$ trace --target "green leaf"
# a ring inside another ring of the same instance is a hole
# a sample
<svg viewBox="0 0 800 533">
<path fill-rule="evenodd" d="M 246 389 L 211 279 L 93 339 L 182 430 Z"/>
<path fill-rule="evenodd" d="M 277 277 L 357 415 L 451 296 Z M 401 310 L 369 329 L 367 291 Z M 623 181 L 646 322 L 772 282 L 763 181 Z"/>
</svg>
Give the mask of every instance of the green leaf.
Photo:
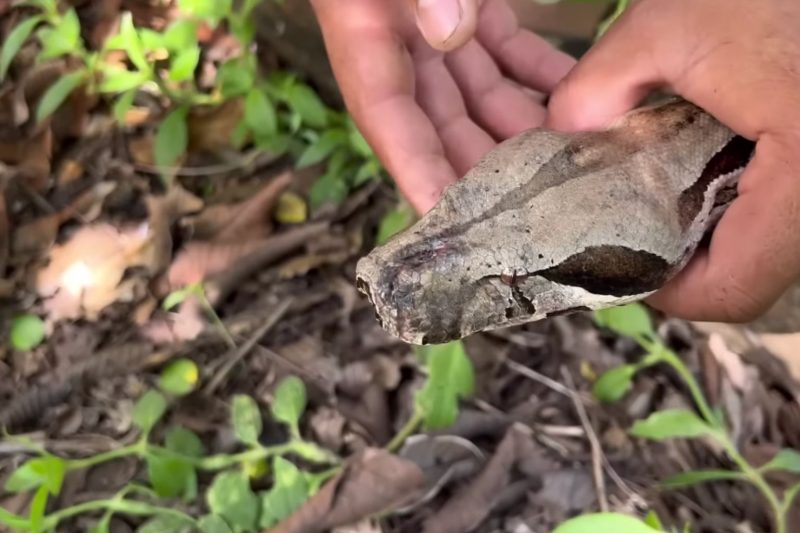
<svg viewBox="0 0 800 533">
<path fill-rule="evenodd" d="M 795 473 L 800 473 L 800 453 L 796 450 L 787 448 L 785 449 L 781 449 L 768 463 L 761 467 L 761 470 L 765 471 L 780 470 Z"/>
<path fill-rule="evenodd" d="M 205 451 L 201 439 L 193 432 L 185 428 L 179 426 L 175 426 L 169 429 L 165 437 L 165 445 L 168 450 L 187 456 L 197 458 L 202 457 Z"/>
<path fill-rule="evenodd" d="M 66 11 L 57 27 L 44 27 L 37 32 L 37 36 L 41 44 L 41 50 L 38 57 L 41 61 L 48 60 L 78 52 L 81 48 L 80 33 L 80 23 L 76 12 L 74 8 Z"/>
<path fill-rule="evenodd" d="M 653 533 L 657 531 L 638 519 L 630 516 L 619 513 L 595 513 L 581 516 L 568 520 L 557 527 L 552 533 L 595 533 L 602 532 L 625 533 Z"/>
<path fill-rule="evenodd" d="M 133 423 L 145 433 L 149 433 L 166 412 L 167 403 L 163 395 L 154 390 L 149 390 L 138 400 L 133 409 L 132 417 Z"/>
<path fill-rule="evenodd" d="M 238 528 L 248 531 L 255 529 L 257 524 L 257 519 L 260 513 L 260 502 L 251 489 L 246 475 L 239 471 L 228 471 L 219 474 L 215 477 L 206 494 L 207 503 L 212 513 L 221 516 L 233 529 Z"/>
<path fill-rule="evenodd" d="M 219 86 L 223 97 L 228 98 L 245 95 L 250 91 L 254 84 L 255 80 L 255 70 L 249 66 L 244 58 L 237 58 L 224 63 L 217 72 L 216 85 Z"/>
<path fill-rule="evenodd" d="M 259 445 L 259 437 L 262 431 L 262 423 L 261 414 L 257 404 L 254 399 L 246 395 L 237 395 L 233 397 L 232 410 L 233 427 L 236 437 L 243 443 L 253 445 Z"/>
<path fill-rule="evenodd" d="M 276 456 L 273 461 L 273 468 L 275 481 L 272 489 L 261 494 L 262 509 L 259 528 L 268 528 L 280 522 L 291 514 L 303 504 L 308 498 L 310 493 L 308 483 L 304 475 L 295 465 L 279 456 Z"/>
<path fill-rule="evenodd" d="M 404 204 L 389 212 L 381 219 L 377 232 L 376 240 L 377 244 L 384 244 L 392 237 L 410 226 L 415 218 L 415 214 L 410 205 L 403 203 Z"/>
<path fill-rule="evenodd" d="M 627 394 L 631 388 L 633 383 L 633 378 L 638 368 L 634 365 L 624 365 L 612 369 L 604 373 L 594 384 L 592 390 L 593 395 L 600 401 L 604 403 L 613 403 L 618 401 Z"/>
<path fill-rule="evenodd" d="M 186 151 L 188 146 L 188 130 L 186 121 L 188 110 L 186 107 L 178 107 L 169 113 L 160 124 L 155 138 L 154 157 L 156 165 L 162 169 L 162 174 L 166 177 L 171 177 L 171 173 L 170 169 Z"/>
<path fill-rule="evenodd" d="M 173 498 L 182 497 L 188 501 L 196 497 L 197 489 L 196 473 L 192 464 L 179 458 L 160 456 L 151 454 L 146 456 L 147 470 L 150 483 L 158 496 L 165 498 Z"/>
<path fill-rule="evenodd" d="M 33 533 L 37 533 L 41 532 L 49 494 L 47 488 L 44 486 L 40 486 L 37 490 L 30 505 L 30 510 L 29 517 L 31 529 L 30 529 Z"/>
<path fill-rule="evenodd" d="M 345 131 L 341 129 L 333 129 L 325 132 L 314 142 L 307 147 L 298 159 L 296 166 L 298 168 L 303 168 L 311 166 L 320 162 L 330 155 L 335 149 L 343 145 L 347 142 L 347 135 Z"/>
<path fill-rule="evenodd" d="M 0 81 L 4 80 L 12 62 L 35 28 L 42 20 L 42 16 L 34 16 L 24 20 L 15 27 L 6 38 L 0 51 Z"/>
<path fill-rule="evenodd" d="M 286 423 L 296 434 L 298 427 L 299 421 L 305 410 L 306 406 L 306 391 L 305 386 L 301 379 L 295 376 L 287 376 L 278 385 L 275 391 L 274 399 L 271 406 L 273 417 L 277 420 Z"/>
<path fill-rule="evenodd" d="M 349 137 L 351 147 L 360 155 L 364 157 L 372 157 L 374 154 L 370 146 L 359 130 L 353 125 L 352 125 Z"/>
<path fill-rule="evenodd" d="M 711 481 L 729 480 L 746 480 L 747 478 L 743 473 L 723 470 L 698 470 L 681 473 L 671 476 L 662 482 L 661 485 L 667 488 L 674 489 L 681 488 Z"/>
<path fill-rule="evenodd" d="M 143 51 L 147 52 L 158 51 L 166 48 L 163 35 L 156 31 L 146 28 L 139 28 L 137 30 Z"/>
<path fill-rule="evenodd" d="M 183 396 L 193 391 L 197 384 L 199 377 L 199 373 L 197 365 L 191 360 L 186 358 L 182 358 L 175 361 L 163 370 L 160 377 L 159 386 L 165 392 L 178 396 Z"/>
<path fill-rule="evenodd" d="M 173 52 L 179 52 L 191 48 L 197 47 L 197 23 L 191 20 L 183 18 L 175 21 L 167 28 L 163 35 L 163 45 L 169 50 Z"/>
<path fill-rule="evenodd" d="M 662 531 L 664 528 L 658 515 L 655 511 L 651 511 L 645 516 L 644 520 L 645 524 L 646 524 L 657 531 Z"/>
<path fill-rule="evenodd" d="M 184 302 L 189 295 L 201 293 L 202 287 L 202 283 L 193 283 L 187 285 L 168 294 L 162 303 L 162 308 L 167 311 L 172 309 L 178 305 Z"/>
<path fill-rule="evenodd" d="M 41 318 L 32 314 L 26 314 L 15 317 L 11 322 L 10 335 L 11 344 L 15 350 L 27 351 L 39 346 L 44 339 L 45 335 L 45 325 Z"/>
<path fill-rule="evenodd" d="M 40 122 L 55 112 L 74 90 L 82 84 L 86 79 L 87 72 L 84 70 L 77 70 L 63 76 L 50 86 L 44 94 L 39 102 L 36 112 L 36 121 Z"/>
<path fill-rule="evenodd" d="M 0 523 L 8 526 L 16 530 L 25 531 L 29 529 L 29 523 L 27 519 L 9 512 L 1 506 L 0 508 Z"/>
<path fill-rule="evenodd" d="M 424 350 L 428 372 L 428 379 L 424 386 L 416 395 L 416 403 L 423 417 L 426 429 L 438 429 L 448 427 L 456 421 L 458 414 L 458 405 L 459 399 L 471 396 L 474 389 L 474 372 L 472 363 L 467 354 L 461 341 L 455 341 L 449 343 L 429 346 Z"/>
<path fill-rule="evenodd" d="M 234 533 L 223 518 L 217 515 L 206 515 L 199 520 L 198 525 L 202 533 Z"/>
<path fill-rule="evenodd" d="M 125 124 L 127 114 L 133 105 L 137 90 L 131 90 L 124 93 L 116 99 L 113 105 L 113 113 L 115 118 L 119 124 Z"/>
<path fill-rule="evenodd" d="M 357 187 L 379 176 L 381 171 L 380 163 L 375 159 L 371 159 L 361 164 L 351 182 L 353 187 Z"/>
<path fill-rule="evenodd" d="M 672 438 L 694 438 L 715 435 L 714 429 L 692 412 L 684 409 L 670 409 L 652 413 L 647 419 L 637 421 L 630 430 L 631 434 L 637 437 L 654 440 L 662 440 Z"/>
<path fill-rule="evenodd" d="M 179 0 L 178 5 L 181 12 L 203 18 L 214 24 L 218 23 L 221 19 L 231 14 L 233 5 L 232 0 Z"/>
<path fill-rule="evenodd" d="M 133 90 L 138 88 L 147 81 L 147 75 L 138 71 L 130 71 L 119 68 L 107 68 L 103 70 L 103 78 L 100 84 L 99 90 L 103 93 L 120 93 Z"/>
<path fill-rule="evenodd" d="M 121 18 L 119 33 L 115 36 L 107 41 L 105 46 L 110 49 L 118 49 L 125 50 L 129 58 L 139 71 L 151 73 L 151 68 L 146 56 L 144 46 L 138 32 L 134 25 L 131 12 L 124 12 Z"/>
<path fill-rule="evenodd" d="M 655 335 L 652 323 L 649 315 L 646 309 L 642 304 L 635 303 L 625 305 L 596 311 L 594 314 L 595 320 L 598 325 L 609 329 L 620 335 L 635 338 Z"/>
<path fill-rule="evenodd" d="M 347 184 L 342 177 L 330 172 L 327 172 L 313 184 L 309 194 L 309 203 L 313 210 L 327 203 L 338 205 L 346 198 L 349 191 Z"/>
<path fill-rule="evenodd" d="M 58 457 L 50 456 L 35 458 L 28 461 L 12 473 L 4 487 L 7 492 L 17 493 L 27 491 L 40 486 L 46 488 L 49 493 L 53 495 L 59 495 L 66 470 L 66 462 Z"/>
<path fill-rule="evenodd" d="M 277 133 L 278 128 L 276 111 L 273 104 L 265 93 L 256 88 L 252 88 L 248 93 L 245 102 L 244 118 L 249 128 L 258 136 L 268 137 Z"/>
<path fill-rule="evenodd" d="M 192 78 L 199 62 L 200 56 L 200 48 L 195 46 L 181 51 L 172 59 L 169 74 L 169 79 L 178 82 L 188 80 Z"/>
<path fill-rule="evenodd" d="M 286 97 L 292 110 L 301 116 L 304 123 L 309 126 L 316 128 L 321 128 L 327 125 L 327 109 L 318 96 L 311 88 L 302 83 L 298 83 L 291 86 L 288 90 Z"/>
<path fill-rule="evenodd" d="M 149 520 L 137 528 L 136 533 L 193 533 L 193 523 L 185 519 L 172 515 L 159 515 Z"/>
</svg>

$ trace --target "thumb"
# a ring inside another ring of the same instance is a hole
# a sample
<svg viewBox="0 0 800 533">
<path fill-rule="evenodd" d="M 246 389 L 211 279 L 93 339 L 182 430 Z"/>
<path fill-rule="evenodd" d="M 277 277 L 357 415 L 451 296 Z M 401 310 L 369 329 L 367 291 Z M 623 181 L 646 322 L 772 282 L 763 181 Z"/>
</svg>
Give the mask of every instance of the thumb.
<svg viewBox="0 0 800 533">
<path fill-rule="evenodd" d="M 648 34 L 653 29 L 648 27 L 654 17 L 648 13 L 641 17 L 634 13 L 638 6 L 633 6 L 614 23 L 606 34 L 590 49 L 553 91 L 548 104 L 548 116 L 545 126 L 559 131 L 572 131 L 606 128 L 617 118 L 638 105 L 651 90 L 663 84 L 664 80 L 659 77 L 658 54 L 664 44 L 656 45 Z"/>
<path fill-rule="evenodd" d="M 475 33 L 481 0 L 416 0 L 416 19 L 417 25 L 424 38 L 433 48 L 443 51 L 451 51 L 465 44 Z"/>
</svg>

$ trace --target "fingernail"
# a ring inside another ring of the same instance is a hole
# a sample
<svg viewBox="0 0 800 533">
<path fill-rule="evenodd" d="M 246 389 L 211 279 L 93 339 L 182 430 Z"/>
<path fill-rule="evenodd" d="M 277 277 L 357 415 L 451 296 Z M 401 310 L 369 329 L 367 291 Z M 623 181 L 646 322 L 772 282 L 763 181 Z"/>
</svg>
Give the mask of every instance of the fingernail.
<svg viewBox="0 0 800 533">
<path fill-rule="evenodd" d="M 454 34 L 461 22 L 463 10 L 458 0 L 418 0 L 417 5 L 417 20 L 420 30 L 428 41 L 434 43 L 444 43 Z"/>
</svg>

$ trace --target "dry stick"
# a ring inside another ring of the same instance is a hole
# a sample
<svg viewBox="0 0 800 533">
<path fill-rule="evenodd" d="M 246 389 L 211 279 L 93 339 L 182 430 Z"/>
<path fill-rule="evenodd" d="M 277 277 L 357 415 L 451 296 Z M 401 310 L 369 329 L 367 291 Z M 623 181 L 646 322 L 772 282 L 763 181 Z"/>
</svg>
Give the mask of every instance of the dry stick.
<svg viewBox="0 0 800 533">
<path fill-rule="evenodd" d="M 601 445 L 588 417 L 586 410 L 575 389 L 575 385 L 572 376 L 563 365 L 560 370 L 564 380 L 572 392 L 570 396 L 583 426 L 590 444 L 592 460 L 592 469 L 595 487 L 601 512 L 608 512 L 609 507 L 607 497 L 603 470 L 604 464 L 604 456 Z"/>
<path fill-rule="evenodd" d="M 254 347 L 281 319 L 292 304 L 292 299 L 286 299 L 279 303 L 273 310 L 263 323 L 245 342 L 229 355 L 224 358 L 224 362 L 220 368 L 208 383 L 203 392 L 207 395 L 212 395 L 222 383 L 234 366 L 250 352 Z"/>
<path fill-rule="evenodd" d="M 271 237 L 257 250 L 248 255 L 226 270 L 213 276 L 204 283 L 207 297 L 212 305 L 216 305 L 221 301 L 245 279 L 268 264 L 278 260 L 295 250 L 303 246 L 310 240 L 324 233 L 329 227 L 326 222 L 307 224 L 298 228 Z"/>
<path fill-rule="evenodd" d="M 580 397 L 575 391 L 548 377 L 525 366 L 510 360 L 506 360 L 505 364 L 508 368 L 517 373 L 532 380 L 540 383 L 557 392 L 570 398 L 575 403 L 576 409 L 579 404 L 583 408 L 582 401 Z M 630 497 L 636 494 L 618 475 L 613 469 L 600 448 L 601 457 L 603 458 L 603 463 L 610 476 L 617 486 Z M 597 436 L 592 432 L 588 432 L 584 426 L 587 436 L 592 435 Z"/>
</svg>

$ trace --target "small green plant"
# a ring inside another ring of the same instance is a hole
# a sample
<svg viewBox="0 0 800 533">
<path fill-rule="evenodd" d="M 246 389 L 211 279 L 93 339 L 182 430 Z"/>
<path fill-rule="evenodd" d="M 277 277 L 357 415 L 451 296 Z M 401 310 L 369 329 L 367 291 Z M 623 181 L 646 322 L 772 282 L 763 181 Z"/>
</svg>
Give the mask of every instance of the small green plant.
<svg viewBox="0 0 800 533">
<path fill-rule="evenodd" d="M 38 104 L 35 117 L 40 121 L 53 114 L 76 89 L 83 86 L 87 92 L 112 99 L 114 115 L 121 123 L 134 102 L 137 92 L 143 89 L 161 94 L 168 102 L 154 140 L 154 160 L 165 182 L 170 183 L 176 171 L 174 166 L 188 148 L 187 115 L 194 106 L 219 105 L 231 99 L 241 99 L 244 103 L 244 114 L 232 140 L 237 147 L 251 141 L 256 147 L 278 155 L 290 153 L 302 167 L 327 161 L 325 172 L 312 189 L 311 206 L 316 207 L 325 202 L 340 202 L 354 188 L 383 174 L 380 163 L 348 115 L 327 107 L 309 86 L 290 73 L 275 71 L 266 76 L 261 73 L 257 62 L 253 11 L 262 0 L 245 0 L 234 6 L 233 1 L 182 0 L 178 2 L 180 16 L 162 31 L 135 27 L 131 13 L 123 15 L 118 33 L 106 39 L 100 50 L 89 50 L 81 38 L 80 22 L 74 7 L 60 13 L 56 0 L 25 0 L 15 5 L 34 9 L 37 13 L 22 20 L 11 32 L 0 50 L 0 80 L 5 77 L 14 58 L 30 36 L 35 36 L 41 48 L 36 61 L 43 62 L 69 56 L 80 65 L 63 76 L 48 89 Z M 196 34 L 202 23 L 214 28 L 223 25 L 241 44 L 241 53 L 220 65 L 214 86 L 210 90 L 199 86 L 195 75 L 202 53 Z M 123 64 L 113 61 L 111 52 L 124 51 L 128 60 Z"/>
<path fill-rule="evenodd" d="M 723 414 L 710 406 L 693 374 L 680 358 L 664 344 L 655 331 L 647 311 L 641 304 L 631 304 L 595 312 L 596 324 L 636 341 L 646 353 L 639 362 L 614 368 L 603 374 L 593 385 L 593 395 L 602 402 L 609 403 L 618 401 L 629 391 L 636 373 L 644 369 L 663 364 L 672 368 L 686 385 L 697 410 L 671 409 L 655 412 L 645 419 L 634 423 L 629 432 L 635 437 L 657 441 L 679 438 L 709 438 L 722 448 L 735 466 L 736 470 L 703 470 L 680 473 L 663 481 L 663 487 L 673 489 L 710 481 L 731 480 L 751 483 L 762 493 L 772 513 L 777 533 L 787 533 L 787 517 L 792 504 L 800 489 L 800 483 L 793 485 L 780 496 L 768 484 L 764 474 L 775 471 L 800 472 L 800 453 L 792 449 L 782 449 L 766 464 L 757 468 L 749 464 L 736 447 L 727 430 Z M 608 520 L 619 520 L 613 531 L 636 533 L 662 529 L 646 523 L 619 518 L 606 514 L 583 516 L 563 524 L 557 533 L 572 533 L 596 531 Z"/>
<path fill-rule="evenodd" d="M 173 309 L 182 303 L 188 298 L 192 297 L 196 298 L 202 308 L 210 317 L 222 337 L 231 348 L 236 348 L 235 342 L 209 300 L 206 293 L 205 285 L 201 282 L 188 284 L 168 294 L 164 299 L 161 306 L 166 312 Z"/>
<path fill-rule="evenodd" d="M 386 447 L 390 450 L 395 450 L 401 447 L 404 441 L 422 425 L 427 430 L 434 430 L 449 427 L 457 420 L 459 409 L 459 401 L 470 397 L 474 391 L 474 369 L 461 341 L 455 341 L 444 344 L 428 346 L 419 350 L 418 354 L 427 373 L 427 378 L 424 385 L 416 394 L 413 414 L 404 426 Z"/>
<path fill-rule="evenodd" d="M 302 438 L 299 431 L 299 421 L 305 410 L 305 388 L 298 378 L 290 376 L 280 383 L 271 406 L 271 415 L 290 429 L 287 443 L 271 446 L 261 445 L 262 414 L 255 400 L 241 394 L 233 398 L 231 412 L 233 431 L 245 450 L 234 454 L 206 455 L 200 438 L 185 427 L 175 426 L 166 429 L 162 444 L 152 443 L 151 434 L 169 409 L 168 400 L 158 391 L 150 390 L 140 397 L 133 409 L 132 420 L 141 433 L 138 440 L 130 445 L 83 459 L 63 459 L 29 443 L 34 456 L 14 471 L 4 486 L 5 492 L 14 493 L 33 491 L 34 495 L 28 516 L 20 516 L 0 509 L 0 523 L 15 531 L 34 532 L 57 531 L 59 524 L 80 514 L 102 512 L 92 533 L 108 533 L 111 517 L 117 513 L 149 518 L 138 532 L 176 533 L 192 526 L 206 533 L 222 531 L 254 532 L 274 524 L 286 517 L 310 497 L 331 474 L 331 470 L 319 474 L 302 471 L 285 457 L 293 454 L 311 464 L 336 465 L 339 461 L 333 454 Z M 47 514 L 47 501 L 60 493 L 66 473 L 87 468 L 127 456 L 137 457 L 145 463 L 149 486 L 131 483 L 110 498 L 84 502 Z M 168 506 L 159 505 L 158 500 L 175 499 L 191 502 L 198 498 L 198 475 L 200 471 L 217 473 L 205 495 L 209 514 L 196 518 Z M 271 460 L 272 486 L 267 491 L 254 492 L 247 472 L 254 472 L 250 465 Z"/>
<path fill-rule="evenodd" d="M 32 350 L 41 344 L 45 336 L 45 325 L 41 318 L 35 315 L 29 314 L 24 314 L 16 317 L 11 321 L 10 335 L 10 339 L 12 347 L 17 350 L 24 351 Z"/>
</svg>

